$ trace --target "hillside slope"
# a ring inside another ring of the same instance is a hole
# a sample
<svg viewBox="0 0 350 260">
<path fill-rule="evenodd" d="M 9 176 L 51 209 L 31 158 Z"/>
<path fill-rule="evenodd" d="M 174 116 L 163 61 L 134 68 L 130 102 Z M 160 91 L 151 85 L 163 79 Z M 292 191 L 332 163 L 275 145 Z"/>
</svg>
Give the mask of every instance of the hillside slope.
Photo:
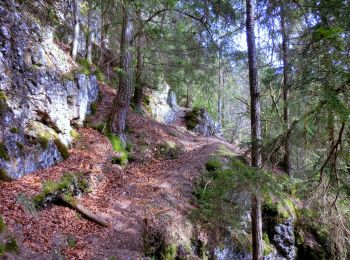
<svg viewBox="0 0 350 260">
<path fill-rule="evenodd" d="M 0 184 L 0 211 L 11 233 L 16 237 L 21 249 L 15 259 L 52 259 L 62 254 L 68 259 L 134 259 L 143 256 L 147 250 L 145 240 L 148 234 L 158 234 L 159 243 L 166 239 L 168 244 L 176 241 L 180 244 L 191 243 L 195 233 L 187 215 L 192 208 L 191 202 L 194 179 L 199 176 L 210 156 L 224 147 L 234 152 L 239 152 L 233 146 L 214 138 L 206 138 L 190 132 L 181 127 L 161 124 L 149 118 L 130 113 L 128 120 L 129 137 L 132 144 L 135 161 L 123 169 L 119 166 L 111 163 L 111 159 L 115 154 L 107 138 L 96 130 L 85 128 L 79 130 L 80 137 L 75 146 L 70 151 L 71 157 L 55 166 L 34 173 L 14 182 Z M 62 206 L 54 205 L 39 211 L 32 210 L 22 201 L 40 192 L 42 182 L 49 180 L 57 180 L 66 172 L 75 172 L 84 173 L 91 181 L 94 190 L 82 197 L 82 203 L 94 212 L 99 213 L 111 223 L 111 228 L 101 227 L 94 223 L 77 215 L 74 210 Z M 101 86 L 104 98 L 96 114 L 92 117 L 91 121 L 102 121 L 115 92 L 106 86 Z M 165 142 L 174 142 L 179 149 L 171 156 L 161 150 Z M 72 247 L 71 240 L 75 242 Z"/>
</svg>

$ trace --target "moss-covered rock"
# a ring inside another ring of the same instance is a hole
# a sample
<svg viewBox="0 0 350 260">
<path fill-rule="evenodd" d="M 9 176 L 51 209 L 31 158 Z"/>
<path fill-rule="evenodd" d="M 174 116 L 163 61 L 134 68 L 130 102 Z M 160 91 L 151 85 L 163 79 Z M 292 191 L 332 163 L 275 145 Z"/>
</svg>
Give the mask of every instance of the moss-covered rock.
<svg viewBox="0 0 350 260">
<path fill-rule="evenodd" d="M 10 159 L 7 148 L 6 147 L 4 143 L 2 142 L 0 142 L 0 158 L 4 159 L 5 161 L 9 161 Z"/>
<path fill-rule="evenodd" d="M 112 145 L 113 149 L 117 154 L 118 152 L 118 156 L 114 156 L 112 159 L 114 163 L 122 165 L 126 165 L 128 162 L 128 152 L 124 147 L 122 143 L 122 142 L 118 136 L 111 134 L 107 134 L 107 136 Z"/>
<path fill-rule="evenodd" d="M 183 150 L 182 146 L 170 141 L 166 141 L 166 142 L 158 144 L 155 149 L 155 153 L 156 157 L 166 159 L 177 159 L 182 154 Z"/>
<path fill-rule="evenodd" d="M 69 196 L 73 197 L 78 194 L 90 191 L 90 187 L 88 182 L 84 174 L 78 173 L 65 173 L 59 181 L 47 181 L 43 183 L 41 193 L 32 198 L 34 202 L 37 207 L 44 207 L 51 203 L 55 203 L 57 200 L 59 195 L 65 196 Z"/>
<path fill-rule="evenodd" d="M 58 150 L 61 154 L 64 159 L 68 159 L 70 155 L 68 148 L 61 142 L 59 138 L 55 138 L 54 141 L 55 144 Z"/>
</svg>

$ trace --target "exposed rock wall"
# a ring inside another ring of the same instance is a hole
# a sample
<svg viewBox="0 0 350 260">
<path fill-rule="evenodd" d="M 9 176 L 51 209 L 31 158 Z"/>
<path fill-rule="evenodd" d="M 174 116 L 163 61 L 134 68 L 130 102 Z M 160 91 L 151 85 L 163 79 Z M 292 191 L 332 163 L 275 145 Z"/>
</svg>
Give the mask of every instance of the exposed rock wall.
<svg viewBox="0 0 350 260">
<path fill-rule="evenodd" d="M 160 86 L 160 91 L 155 91 L 151 94 L 150 99 L 150 104 L 152 115 L 157 121 L 167 124 L 173 124 L 176 119 L 176 117 L 178 113 L 181 109 L 177 104 L 176 97 L 175 93 L 171 91 L 169 85 L 165 82 L 163 82 Z"/>
<path fill-rule="evenodd" d="M 72 125 L 82 125 L 86 115 L 90 112 L 90 106 L 98 98 L 98 86 L 96 77 L 77 73 L 77 69 L 67 54 L 53 40 L 54 28 L 50 27 L 45 27 L 28 13 L 25 13 L 15 1 L 0 2 L 0 136 L 0 167 L 1 173 L 15 179 L 41 168 L 50 166 L 63 159 L 62 152 L 62 144 L 68 147 L 72 140 Z"/>
</svg>

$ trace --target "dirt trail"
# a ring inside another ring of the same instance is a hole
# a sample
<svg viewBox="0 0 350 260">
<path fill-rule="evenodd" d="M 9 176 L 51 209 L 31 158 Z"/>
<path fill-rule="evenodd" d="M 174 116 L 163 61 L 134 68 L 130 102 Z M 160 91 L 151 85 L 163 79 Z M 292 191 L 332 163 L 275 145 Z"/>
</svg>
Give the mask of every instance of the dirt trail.
<svg viewBox="0 0 350 260">
<path fill-rule="evenodd" d="M 21 253 L 15 259 L 52 259 L 62 254 L 68 259 L 134 259 L 142 257 L 144 251 L 143 244 L 143 237 L 146 223 L 152 223 L 156 225 L 164 225 L 164 229 L 174 228 L 182 223 L 188 212 L 192 209 L 191 200 L 194 179 L 198 177 L 210 155 L 219 150 L 222 145 L 235 152 L 239 152 L 235 147 L 217 139 L 202 137 L 187 131 L 183 127 L 166 125 L 161 124 L 151 119 L 130 113 L 128 120 L 129 136 L 139 156 L 135 162 L 122 169 L 118 166 L 111 164 L 111 158 L 114 153 L 108 139 L 97 131 L 86 128 L 79 131 L 81 137 L 77 144 L 71 151 L 71 157 L 55 166 L 29 175 L 18 181 L 10 183 L 0 183 L 0 212 L 8 226 L 9 231 L 13 233 L 21 245 Z M 82 218 L 69 208 L 56 205 L 33 214 L 17 199 L 21 193 L 29 197 L 39 193 L 42 181 L 59 179 L 65 172 L 83 172 L 90 176 L 96 186 L 95 192 L 83 195 L 82 203 L 93 211 L 102 215 L 111 223 L 111 228 L 104 228 Z M 183 146 L 184 151 L 176 160 L 164 159 L 153 157 L 157 145 L 166 141 L 171 141 Z M 105 86 L 101 86 L 104 98 L 98 112 L 92 119 L 92 123 L 101 122 L 113 98 L 114 92 Z M 67 240 L 71 236 L 77 243 L 73 246 L 69 246 Z"/>
</svg>

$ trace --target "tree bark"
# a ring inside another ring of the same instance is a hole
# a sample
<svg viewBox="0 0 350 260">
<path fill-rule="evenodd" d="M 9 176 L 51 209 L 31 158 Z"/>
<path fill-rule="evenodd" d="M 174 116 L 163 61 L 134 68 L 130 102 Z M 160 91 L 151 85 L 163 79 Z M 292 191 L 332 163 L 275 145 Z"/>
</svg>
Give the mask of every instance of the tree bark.
<svg viewBox="0 0 350 260">
<path fill-rule="evenodd" d="M 141 77 L 142 76 L 143 66 L 142 45 L 143 32 L 141 27 L 141 31 L 137 37 L 137 62 L 136 66 L 135 83 L 135 91 L 133 99 L 135 104 L 135 108 L 136 112 L 141 113 L 142 113 L 142 107 L 143 89 L 143 85 Z M 142 22 L 141 19 L 141 15 L 139 11 L 138 10 L 137 15 L 137 16 L 140 22 Z"/>
<path fill-rule="evenodd" d="M 255 40 L 254 23 L 254 8 L 252 0 L 246 0 L 246 34 L 248 50 L 249 79 L 251 103 L 251 136 L 252 140 L 251 151 L 251 163 L 252 167 L 261 167 L 261 151 L 260 147 L 261 139 L 260 104 L 257 64 Z M 262 235 L 261 201 L 259 195 L 253 192 L 251 199 L 251 207 L 252 233 L 253 255 L 253 260 L 261 260 L 263 256 Z"/>
<path fill-rule="evenodd" d="M 88 20 L 88 30 L 87 47 L 86 58 L 88 63 L 91 64 L 92 64 L 92 55 L 93 41 L 95 36 L 94 29 L 95 31 L 93 20 L 93 5 L 92 0 L 89 0 L 88 5 L 89 3 Z"/>
<path fill-rule="evenodd" d="M 80 24 L 80 16 L 79 14 L 80 10 L 79 4 L 79 0 L 73 0 L 73 15 L 74 31 L 73 35 L 72 52 L 72 56 L 73 60 L 76 60 L 78 51 L 79 42 Z"/>
<path fill-rule="evenodd" d="M 222 63 L 221 50 L 219 50 L 219 63 L 218 80 L 218 86 L 217 90 L 218 98 L 217 106 L 218 122 L 221 126 L 222 124 L 222 79 Z M 220 49 L 220 46 L 219 47 Z"/>
<path fill-rule="evenodd" d="M 115 134 L 119 136 L 124 144 L 126 140 L 125 133 L 126 121 L 127 113 L 129 108 L 132 91 L 132 68 L 131 70 L 132 62 L 132 56 L 131 47 L 133 28 L 128 8 L 124 2 L 122 6 L 123 19 L 122 26 L 120 46 L 120 67 L 121 71 L 119 74 L 119 87 L 114 103 L 111 118 L 110 131 Z"/>
<path fill-rule="evenodd" d="M 284 101 L 283 117 L 286 130 L 290 128 L 289 105 L 289 90 L 290 86 L 289 77 L 290 70 L 288 48 L 288 44 L 289 40 L 286 31 L 285 8 L 282 2 L 281 11 L 281 19 L 282 41 L 282 46 L 283 68 L 283 103 Z M 290 137 L 288 136 L 285 141 L 284 146 L 284 170 L 291 177 L 291 164 L 290 149 L 291 151 L 290 144 Z"/>
</svg>

